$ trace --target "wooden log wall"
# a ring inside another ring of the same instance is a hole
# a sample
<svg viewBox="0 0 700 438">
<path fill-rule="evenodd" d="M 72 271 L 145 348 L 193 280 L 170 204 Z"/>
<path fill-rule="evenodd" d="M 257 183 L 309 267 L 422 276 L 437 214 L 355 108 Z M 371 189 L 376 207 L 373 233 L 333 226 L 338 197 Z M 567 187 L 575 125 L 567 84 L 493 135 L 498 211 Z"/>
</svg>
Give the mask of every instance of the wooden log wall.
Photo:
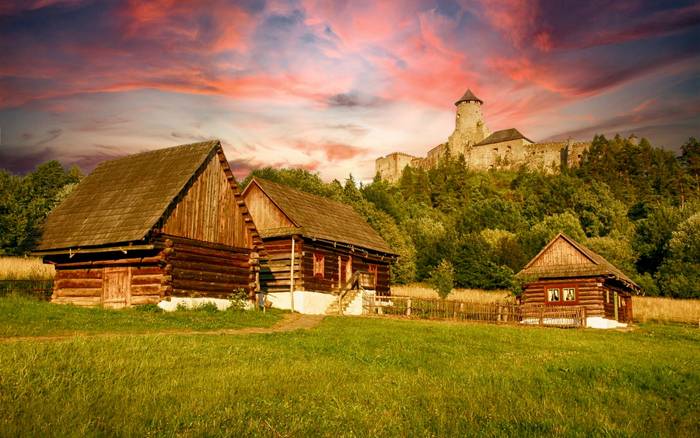
<svg viewBox="0 0 700 438">
<path fill-rule="evenodd" d="M 367 254 L 359 249 L 354 252 L 350 249 L 343 246 L 334 247 L 330 244 L 309 239 L 305 239 L 303 257 L 303 281 L 304 289 L 310 291 L 333 292 L 343 288 L 348 280 L 346 266 L 347 259 L 352 256 L 352 272 L 363 271 L 369 271 L 370 264 L 377 265 L 377 294 L 384 295 L 389 294 L 390 272 L 389 260 L 373 254 Z M 323 277 L 313 275 L 313 261 L 314 253 L 323 254 L 325 258 L 324 265 L 325 271 Z"/>
<path fill-rule="evenodd" d="M 265 239 L 264 246 L 265 244 L 266 255 L 261 261 L 260 276 L 261 290 L 268 292 L 289 292 L 290 288 L 291 254 L 291 237 L 277 237 L 275 238 Z M 295 290 L 303 290 L 304 286 L 302 280 L 302 257 L 304 246 L 302 240 L 297 238 L 295 245 L 295 261 L 294 274 Z"/>
<path fill-rule="evenodd" d="M 583 277 L 582 278 L 560 279 L 544 279 L 531 282 L 526 285 L 522 295 L 522 303 L 524 308 L 540 306 L 547 304 L 545 297 L 547 287 L 576 287 L 577 301 L 570 304 L 560 303 L 561 306 L 572 305 L 581 306 L 585 308 L 588 316 L 605 316 L 604 297 L 603 287 L 597 285 L 603 283 L 603 278 Z"/>
<path fill-rule="evenodd" d="M 166 281 L 164 286 L 173 296 L 192 297 L 228 298 L 239 290 L 243 290 L 250 295 L 255 290 L 255 275 L 250 263 L 251 249 L 247 248 L 240 248 L 161 234 L 158 238 L 159 242 L 164 248 L 165 257 L 164 270 Z"/>
<path fill-rule="evenodd" d="M 154 252 L 134 254 L 117 252 L 79 255 L 71 259 L 65 256 L 57 256 L 53 258 L 56 269 L 52 302 L 59 303 L 68 303 L 81 306 L 97 306 L 106 304 L 105 300 L 116 307 L 154 303 L 159 302 L 166 293 L 164 286 L 163 255 L 159 252 Z M 118 291 L 113 290 L 114 286 L 109 281 L 109 277 L 116 273 L 129 281 L 120 285 Z M 114 254 L 123 254 L 117 259 Z M 114 299 L 114 292 L 118 299 Z"/>
</svg>

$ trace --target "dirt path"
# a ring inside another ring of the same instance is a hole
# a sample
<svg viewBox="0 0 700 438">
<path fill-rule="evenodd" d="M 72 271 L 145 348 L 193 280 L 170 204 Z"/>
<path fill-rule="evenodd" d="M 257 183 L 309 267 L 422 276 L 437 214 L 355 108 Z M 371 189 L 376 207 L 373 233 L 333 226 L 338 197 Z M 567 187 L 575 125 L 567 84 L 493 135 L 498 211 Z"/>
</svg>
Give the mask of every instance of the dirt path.
<svg viewBox="0 0 700 438">
<path fill-rule="evenodd" d="M 67 340 L 77 338 L 94 338 L 136 336 L 173 335 L 194 335 L 201 336 L 258 334 L 288 332 L 303 329 L 311 329 L 317 327 L 323 319 L 325 315 L 304 315 L 296 313 L 288 313 L 283 315 L 282 319 L 270 327 L 249 327 L 237 329 L 224 329 L 197 331 L 191 330 L 160 330 L 137 332 L 98 332 L 94 333 L 84 332 L 78 332 L 60 335 L 0 337 L 0 343 L 6 343 L 26 341 L 54 341 Z"/>
</svg>

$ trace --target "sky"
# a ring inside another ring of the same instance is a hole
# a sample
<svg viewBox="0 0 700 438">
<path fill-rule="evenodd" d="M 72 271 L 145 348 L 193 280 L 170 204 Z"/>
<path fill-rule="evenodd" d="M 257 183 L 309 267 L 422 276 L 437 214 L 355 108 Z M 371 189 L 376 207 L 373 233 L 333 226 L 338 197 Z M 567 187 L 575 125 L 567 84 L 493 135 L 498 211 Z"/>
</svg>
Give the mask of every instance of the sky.
<svg viewBox="0 0 700 438">
<path fill-rule="evenodd" d="M 595 133 L 645 136 L 656 146 L 675 151 L 691 136 L 700 137 L 700 3 L 691 1 L 599 0 L 573 1 L 504 0 L 370 1 L 273 0 L 213 1 L 20 0 L 0 2 L 0 167 L 21 174 L 52 158 L 89 172 L 101 161 L 132 153 L 214 138 L 220 139 L 238 178 L 259 167 L 296 167 L 319 173 L 323 180 L 372 179 L 375 159 L 397 150 L 419 156 L 446 140 L 454 128 L 454 103 L 469 87 L 482 101 L 486 125 L 491 131 L 515 127 L 532 140 L 590 140 Z"/>
</svg>

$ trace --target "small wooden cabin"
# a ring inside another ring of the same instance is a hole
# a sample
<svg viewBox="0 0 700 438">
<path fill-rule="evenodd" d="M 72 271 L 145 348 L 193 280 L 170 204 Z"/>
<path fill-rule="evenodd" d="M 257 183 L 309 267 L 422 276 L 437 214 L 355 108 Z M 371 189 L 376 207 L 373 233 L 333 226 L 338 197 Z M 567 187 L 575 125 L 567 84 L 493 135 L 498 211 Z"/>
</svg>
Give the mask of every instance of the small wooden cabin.
<svg viewBox="0 0 700 438">
<path fill-rule="evenodd" d="M 264 179 L 254 178 L 243 192 L 243 196 L 265 244 L 267 257 L 261 261 L 260 279 L 261 289 L 266 292 L 289 292 L 293 282 L 294 290 L 316 292 L 336 292 L 345 288 L 355 272 L 361 271 L 369 273 L 369 285 L 364 285 L 382 295 L 389 294 L 390 278 L 390 267 L 397 257 L 390 247 L 364 219 L 351 206 L 322 197 L 302 192 Z"/>
<path fill-rule="evenodd" d="M 75 189 L 47 218 L 36 254 L 41 255 L 46 263 L 54 264 L 56 269 L 52 302 L 81 305 L 119 307 L 158 302 L 171 296 L 225 298 L 242 289 L 252 294 L 255 287 L 255 268 L 257 252 L 262 250 L 262 243 L 243 200 L 219 141 L 210 141 L 141 153 L 101 163 L 92 173 L 81 181 Z"/>
<path fill-rule="evenodd" d="M 587 317 L 601 317 L 622 322 L 632 322 L 632 294 L 640 292 L 640 287 L 622 272 L 598 254 L 567 236 L 560 233 L 545 246 L 517 275 L 526 280 L 521 299 L 524 308 L 540 306 L 581 306 L 585 308 Z"/>
</svg>

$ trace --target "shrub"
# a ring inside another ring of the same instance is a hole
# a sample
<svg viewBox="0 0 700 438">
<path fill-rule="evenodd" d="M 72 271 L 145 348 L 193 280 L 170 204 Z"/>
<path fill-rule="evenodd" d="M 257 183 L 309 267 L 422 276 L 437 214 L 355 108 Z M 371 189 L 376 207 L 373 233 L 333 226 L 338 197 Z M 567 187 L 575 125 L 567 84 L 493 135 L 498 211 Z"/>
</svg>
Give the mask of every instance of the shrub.
<svg viewBox="0 0 700 438">
<path fill-rule="evenodd" d="M 452 264 L 443 258 L 435 269 L 433 269 L 430 275 L 430 283 L 435 290 L 439 295 L 443 299 L 447 297 L 453 288 L 454 284 L 454 270 Z"/>
</svg>

